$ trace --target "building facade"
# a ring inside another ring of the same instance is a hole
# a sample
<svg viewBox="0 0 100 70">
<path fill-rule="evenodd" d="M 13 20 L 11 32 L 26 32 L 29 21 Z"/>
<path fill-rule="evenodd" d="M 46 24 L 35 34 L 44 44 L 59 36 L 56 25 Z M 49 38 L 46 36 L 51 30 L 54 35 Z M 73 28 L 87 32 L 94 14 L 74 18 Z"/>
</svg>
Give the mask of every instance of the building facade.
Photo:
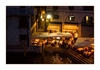
<svg viewBox="0 0 100 70">
<path fill-rule="evenodd" d="M 31 18 L 34 13 L 33 9 L 31 8 L 33 7 L 27 6 L 6 6 L 6 42 L 7 48 L 16 48 L 17 47 L 22 48 L 23 43 L 24 44 L 28 45 L 26 46 L 29 47 L 31 32 L 30 33 L 31 25 Z"/>
<path fill-rule="evenodd" d="M 37 15 L 38 13 L 37 20 L 34 26 L 35 32 L 71 32 L 69 31 L 74 32 L 78 32 L 80 38 L 81 37 L 94 37 L 94 6 L 39 6 L 34 8 L 37 9 Z M 47 16 L 49 15 L 51 16 L 48 20 Z M 34 28 L 30 29 L 33 30 L 33 29 Z M 33 32 L 34 34 L 34 31 Z"/>
<path fill-rule="evenodd" d="M 52 32 L 56 32 L 58 31 L 62 32 L 71 31 L 78 32 L 80 38 L 81 37 L 94 37 L 94 6 L 47 6 L 46 9 L 46 15 L 50 14 L 51 15 L 51 19 L 50 17 L 49 22 L 45 23 L 47 24 L 48 23 L 47 29 L 50 33 L 50 29 Z"/>
</svg>

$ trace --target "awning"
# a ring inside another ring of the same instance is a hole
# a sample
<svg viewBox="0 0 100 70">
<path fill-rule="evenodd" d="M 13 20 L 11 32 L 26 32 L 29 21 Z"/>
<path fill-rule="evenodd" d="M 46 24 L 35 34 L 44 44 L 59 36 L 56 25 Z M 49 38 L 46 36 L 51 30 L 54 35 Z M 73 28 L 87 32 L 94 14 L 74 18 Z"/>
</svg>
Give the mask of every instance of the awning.
<svg viewBox="0 0 100 70">
<path fill-rule="evenodd" d="M 69 37 L 73 36 L 69 33 L 36 33 L 32 34 L 32 37 L 30 38 L 41 38 L 54 37 Z"/>
<path fill-rule="evenodd" d="M 33 33 L 31 37 L 32 38 L 44 38 L 48 37 L 48 33 Z"/>
<path fill-rule="evenodd" d="M 64 25 L 63 28 L 63 30 L 74 30 L 78 29 L 77 25 Z"/>
<path fill-rule="evenodd" d="M 48 37 L 70 37 L 73 36 L 69 33 L 50 33 L 49 32 Z"/>
<path fill-rule="evenodd" d="M 60 30 L 61 29 L 61 25 L 59 24 L 49 24 L 47 28 L 47 30 Z"/>
<path fill-rule="evenodd" d="M 91 47 L 94 43 L 94 38 L 86 38 L 88 39 L 82 38 L 80 38 L 76 41 L 75 46 L 76 47 L 86 47 L 84 46 Z"/>
</svg>

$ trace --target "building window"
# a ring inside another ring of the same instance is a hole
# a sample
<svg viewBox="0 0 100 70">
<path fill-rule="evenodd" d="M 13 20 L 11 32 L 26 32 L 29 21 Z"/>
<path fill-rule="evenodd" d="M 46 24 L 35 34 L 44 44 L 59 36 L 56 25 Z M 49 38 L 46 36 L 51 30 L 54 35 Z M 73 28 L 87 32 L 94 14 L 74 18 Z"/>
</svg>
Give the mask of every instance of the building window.
<svg viewBox="0 0 100 70">
<path fill-rule="evenodd" d="M 93 24 L 94 22 L 94 21 L 93 17 L 85 16 L 83 21 L 81 22 L 86 23 L 88 23 Z"/>
<path fill-rule="evenodd" d="M 69 10 L 74 10 L 74 6 L 69 6 Z"/>
<path fill-rule="evenodd" d="M 25 41 L 26 40 L 26 36 L 28 35 L 24 34 L 26 35 L 19 35 L 19 40 L 21 41 Z"/>
<path fill-rule="evenodd" d="M 93 11 L 94 9 L 94 7 L 92 6 L 84 6 L 84 11 Z"/>
<path fill-rule="evenodd" d="M 20 6 L 20 8 L 25 8 L 25 6 Z"/>
<path fill-rule="evenodd" d="M 89 17 L 89 18 L 88 22 L 92 24 L 94 23 L 93 18 L 94 17 Z"/>
<path fill-rule="evenodd" d="M 68 17 L 70 21 L 74 21 L 75 20 L 75 16 L 70 16 Z"/>
<path fill-rule="evenodd" d="M 53 6 L 53 10 L 56 11 L 58 8 L 58 6 Z"/>
<path fill-rule="evenodd" d="M 87 16 L 85 18 L 87 24 L 89 21 L 89 17 Z"/>
<path fill-rule="evenodd" d="M 59 15 L 55 15 L 54 14 L 53 19 L 59 19 Z"/>
<path fill-rule="evenodd" d="M 93 18 L 88 16 L 85 17 L 85 22 L 88 23 L 93 23 Z"/>
<path fill-rule="evenodd" d="M 19 19 L 19 28 L 27 28 L 28 21 L 27 17 L 23 16 L 22 15 Z"/>
</svg>

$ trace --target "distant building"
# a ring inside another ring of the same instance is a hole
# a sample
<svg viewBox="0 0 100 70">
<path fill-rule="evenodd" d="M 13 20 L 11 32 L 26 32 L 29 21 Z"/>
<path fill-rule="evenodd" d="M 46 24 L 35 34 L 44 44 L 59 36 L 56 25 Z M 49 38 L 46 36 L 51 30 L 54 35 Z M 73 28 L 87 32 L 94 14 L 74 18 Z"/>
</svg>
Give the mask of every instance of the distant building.
<svg viewBox="0 0 100 70">
<path fill-rule="evenodd" d="M 39 16 L 38 17 L 38 21 L 36 25 L 35 24 L 36 28 L 36 32 L 68 32 L 66 31 L 71 32 L 71 31 L 74 32 L 78 32 L 80 38 L 81 37 L 94 37 L 94 6 L 39 6 L 37 7 L 36 7 L 38 11 L 37 12 Z M 47 19 L 47 16 L 48 14 L 52 16 L 51 17 L 50 19 Z M 39 28 L 38 26 L 39 24 Z M 31 30 L 33 30 L 32 28 Z"/>
<path fill-rule="evenodd" d="M 6 6 L 6 42 L 7 48 L 17 48 L 15 47 L 19 48 L 23 48 L 22 45 L 25 44 L 29 47 L 31 33 L 30 31 L 32 22 L 31 24 L 31 20 L 34 13 L 33 8 L 30 6 Z"/>
</svg>

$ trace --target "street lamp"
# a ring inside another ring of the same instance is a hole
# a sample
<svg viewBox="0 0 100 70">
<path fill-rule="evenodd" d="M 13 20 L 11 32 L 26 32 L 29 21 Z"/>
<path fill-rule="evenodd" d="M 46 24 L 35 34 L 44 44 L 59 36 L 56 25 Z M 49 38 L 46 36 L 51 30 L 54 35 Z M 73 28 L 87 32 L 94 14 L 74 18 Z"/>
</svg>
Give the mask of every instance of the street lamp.
<svg viewBox="0 0 100 70">
<path fill-rule="evenodd" d="M 51 15 L 49 13 L 47 16 L 47 19 L 50 19 L 51 17 Z"/>
<path fill-rule="evenodd" d="M 47 14 L 46 17 L 46 30 L 48 26 L 51 18 L 51 14 Z"/>
</svg>

